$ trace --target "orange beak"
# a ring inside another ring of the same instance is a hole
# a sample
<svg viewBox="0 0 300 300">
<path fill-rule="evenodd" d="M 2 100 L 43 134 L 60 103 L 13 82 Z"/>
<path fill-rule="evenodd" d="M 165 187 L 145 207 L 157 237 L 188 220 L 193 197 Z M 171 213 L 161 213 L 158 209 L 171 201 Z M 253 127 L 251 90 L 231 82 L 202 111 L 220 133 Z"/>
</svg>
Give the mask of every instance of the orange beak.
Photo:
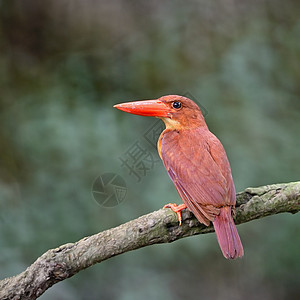
<svg viewBox="0 0 300 300">
<path fill-rule="evenodd" d="M 158 100 L 147 100 L 143 101 L 138 101 L 123 103 L 115 105 L 113 106 L 118 109 L 129 113 L 143 116 L 164 117 L 168 117 L 169 109 L 162 101 Z"/>
</svg>

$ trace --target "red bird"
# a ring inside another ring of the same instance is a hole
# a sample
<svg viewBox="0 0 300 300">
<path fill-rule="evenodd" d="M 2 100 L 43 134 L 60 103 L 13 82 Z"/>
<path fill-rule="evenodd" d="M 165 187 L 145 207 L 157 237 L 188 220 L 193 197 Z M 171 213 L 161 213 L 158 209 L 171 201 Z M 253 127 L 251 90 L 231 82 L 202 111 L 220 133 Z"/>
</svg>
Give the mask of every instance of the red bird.
<svg viewBox="0 0 300 300">
<path fill-rule="evenodd" d="M 232 259 L 244 256 L 243 247 L 232 217 L 234 213 L 236 201 L 235 189 L 230 166 L 226 153 L 220 141 L 209 130 L 199 107 L 190 99 L 176 95 L 168 95 L 155 100 L 138 101 L 119 104 L 113 107 L 137 115 L 158 117 L 164 121 L 166 128 L 159 137 L 158 144 L 158 151 L 166 169 L 176 188 L 184 204 L 179 205 L 173 204 L 166 205 L 177 213 L 181 225 L 181 210 L 187 207 L 196 217 L 199 221 L 207 226 L 212 222 L 215 230 L 220 247 L 225 258 Z"/>
</svg>

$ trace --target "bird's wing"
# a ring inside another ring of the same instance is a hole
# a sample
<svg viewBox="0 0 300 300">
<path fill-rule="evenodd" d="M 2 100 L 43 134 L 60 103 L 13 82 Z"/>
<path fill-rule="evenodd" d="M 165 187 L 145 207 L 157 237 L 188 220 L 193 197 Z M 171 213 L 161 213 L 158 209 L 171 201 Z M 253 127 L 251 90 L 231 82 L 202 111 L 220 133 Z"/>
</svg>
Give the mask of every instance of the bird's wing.
<svg viewBox="0 0 300 300">
<path fill-rule="evenodd" d="M 183 201 L 187 206 L 195 215 L 201 223 L 208 225 L 210 221 L 213 221 L 215 216 L 219 214 L 220 207 L 227 205 L 235 205 L 235 191 L 229 163 L 224 148 L 218 139 L 206 129 L 197 129 L 178 131 L 170 131 L 165 134 L 162 139 L 161 152 L 163 161 L 171 179 L 174 183 L 179 194 Z"/>
</svg>

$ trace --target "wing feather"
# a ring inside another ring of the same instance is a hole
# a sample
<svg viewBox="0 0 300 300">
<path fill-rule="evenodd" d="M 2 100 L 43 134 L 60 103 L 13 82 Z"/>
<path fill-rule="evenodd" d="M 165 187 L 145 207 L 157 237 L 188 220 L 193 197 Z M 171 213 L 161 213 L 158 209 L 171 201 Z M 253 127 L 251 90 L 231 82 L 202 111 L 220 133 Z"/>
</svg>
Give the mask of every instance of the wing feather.
<svg viewBox="0 0 300 300">
<path fill-rule="evenodd" d="M 235 204 L 235 191 L 229 163 L 224 148 L 218 139 L 207 129 L 199 128 L 193 130 L 169 131 L 164 134 L 161 145 L 161 153 L 164 164 L 172 181 L 173 181 L 178 192 L 183 201 L 194 214 L 201 223 L 208 225 L 210 221 L 213 221 L 215 216 L 219 214 L 220 209 L 222 206 Z"/>
</svg>

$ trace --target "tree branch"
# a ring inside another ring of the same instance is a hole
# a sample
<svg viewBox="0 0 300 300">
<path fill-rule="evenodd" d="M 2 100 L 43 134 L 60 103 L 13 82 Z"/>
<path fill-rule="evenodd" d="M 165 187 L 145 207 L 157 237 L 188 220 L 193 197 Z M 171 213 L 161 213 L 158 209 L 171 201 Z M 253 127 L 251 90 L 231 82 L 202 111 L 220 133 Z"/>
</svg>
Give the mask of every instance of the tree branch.
<svg viewBox="0 0 300 300">
<path fill-rule="evenodd" d="M 82 239 L 75 243 L 71 243 L 63 245 L 55 249 L 50 249 L 40 257 L 29 267 L 23 272 L 16 276 L 0 281 L 0 299 L 35 299 L 42 295 L 47 289 L 56 283 L 72 276 L 82 270 L 117 255 L 153 244 L 172 242 L 184 237 L 211 232 L 214 230 L 212 226 L 207 227 L 199 223 L 195 218 L 192 213 L 187 210 L 183 211 L 183 224 L 179 228 L 178 224 L 177 215 L 169 209 L 161 209 L 119 226 Z M 237 203 L 235 223 L 239 224 L 267 216 L 284 212 L 297 213 L 300 209 L 300 182 L 277 184 L 264 186 L 256 188 L 248 188 L 244 191 L 237 194 Z"/>
</svg>

